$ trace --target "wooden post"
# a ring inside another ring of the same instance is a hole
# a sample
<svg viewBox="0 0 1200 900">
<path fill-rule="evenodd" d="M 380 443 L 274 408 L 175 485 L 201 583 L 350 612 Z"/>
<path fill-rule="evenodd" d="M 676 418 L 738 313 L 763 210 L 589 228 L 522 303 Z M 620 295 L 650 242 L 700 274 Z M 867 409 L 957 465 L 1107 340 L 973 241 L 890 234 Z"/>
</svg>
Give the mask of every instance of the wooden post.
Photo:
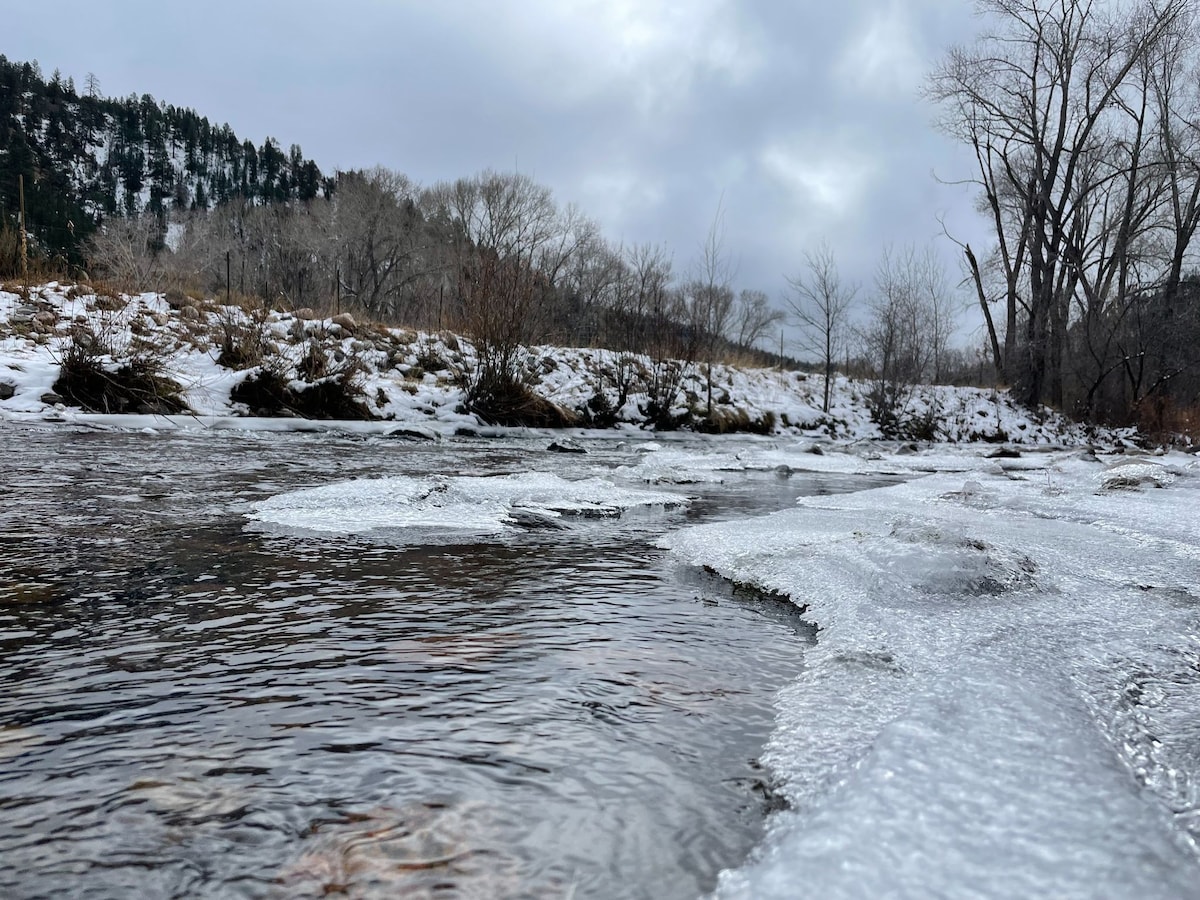
<svg viewBox="0 0 1200 900">
<path fill-rule="evenodd" d="M 20 220 L 20 246 L 21 274 L 23 279 L 27 279 L 28 273 L 28 254 L 26 220 L 25 206 L 23 184 L 23 175 L 19 175 L 19 198 Z"/>
<path fill-rule="evenodd" d="M 781 373 L 784 368 L 784 330 L 781 328 L 779 359 L 779 366 Z"/>
<path fill-rule="evenodd" d="M 336 309 L 336 314 L 341 315 L 340 284 L 340 264 L 335 267 L 335 287 Z"/>
<path fill-rule="evenodd" d="M 231 251 L 227 249 L 226 256 L 226 270 L 227 292 L 227 300 L 226 305 L 231 307 Z"/>
</svg>

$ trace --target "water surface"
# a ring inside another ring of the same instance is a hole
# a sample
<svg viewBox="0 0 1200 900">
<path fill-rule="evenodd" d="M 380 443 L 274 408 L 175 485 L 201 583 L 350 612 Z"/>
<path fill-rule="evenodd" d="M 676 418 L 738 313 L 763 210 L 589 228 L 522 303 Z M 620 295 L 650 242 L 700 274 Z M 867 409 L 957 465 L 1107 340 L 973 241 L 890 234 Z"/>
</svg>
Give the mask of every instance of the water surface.
<svg viewBox="0 0 1200 900">
<path fill-rule="evenodd" d="M 0 435 L 7 467 L 0 522 L 0 891 L 5 897 L 448 896 L 689 898 L 712 888 L 718 870 L 739 863 L 757 840 L 772 797 L 756 760 L 772 726 L 774 692 L 799 672 L 812 633 L 789 604 L 735 594 L 723 583 L 680 568 L 652 546 L 656 536 L 685 522 L 768 511 L 790 504 L 798 493 L 848 489 L 847 479 L 732 475 L 727 484 L 678 488 L 695 499 L 690 511 L 660 511 L 494 540 L 414 546 L 401 533 L 340 537 L 257 527 L 244 517 L 254 501 L 289 490 L 351 478 L 438 472 L 486 475 L 534 469 L 574 478 L 608 473 L 632 459 L 630 448 L 596 441 L 585 458 L 548 454 L 543 439 L 475 440 L 430 446 L 322 435 L 151 435 L 8 427 Z"/>
</svg>

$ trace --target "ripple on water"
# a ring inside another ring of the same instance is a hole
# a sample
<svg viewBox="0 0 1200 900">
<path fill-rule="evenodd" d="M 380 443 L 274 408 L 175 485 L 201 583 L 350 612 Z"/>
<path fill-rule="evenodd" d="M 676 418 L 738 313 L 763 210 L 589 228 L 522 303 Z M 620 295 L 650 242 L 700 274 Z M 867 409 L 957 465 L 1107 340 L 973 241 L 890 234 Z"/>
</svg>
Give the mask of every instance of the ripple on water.
<svg viewBox="0 0 1200 900">
<path fill-rule="evenodd" d="M 478 447 L 408 448 L 356 443 L 354 451 L 317 435 L 268 441 L 212 437 L 47 434 L 24 435 L 16 474 L 20 501 L 0 516 L 0 779 L 0 895 L 135 896 L 409 896 L 684 897 L 704 892 L 720 868 L 737 863 L 756 840 L 767 800 L 755 759 L 771 727 L 773 690 L 796 673 L 807 637 L 789 607 L 736 599 L 718 582 L 682 575 L 648 545 L 664 522 L 650 517 L 475 544 L 416 547 L 361 538 L 331 540 L 250 533 L 242 526 L 248 498 L 355 474 L 372 477 L 498 467 Z M 596 454 L 578 475 L 606 475 L 620 460 Z M 140 502 L 100 501 L 100 492 Z"/>
</svg>

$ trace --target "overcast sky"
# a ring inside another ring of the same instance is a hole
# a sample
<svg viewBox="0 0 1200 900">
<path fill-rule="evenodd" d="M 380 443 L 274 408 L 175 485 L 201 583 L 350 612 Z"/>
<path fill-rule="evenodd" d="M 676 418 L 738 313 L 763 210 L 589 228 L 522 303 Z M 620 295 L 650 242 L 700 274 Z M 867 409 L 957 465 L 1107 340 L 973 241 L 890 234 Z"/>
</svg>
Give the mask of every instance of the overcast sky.
<svg viewBox="0 0 1200 900">
<path fill-rule="evenodd" d="M 737 264 L 737 286 L 780 296 L 807 248 L 828 239 L 844 271 L 867 283 L 882 246 L 938 241 L 940 214 L 957 234 L 983 242 L 969 192 L 937 183 L 969 173 L 970 158 L 930 126 L 934 112 L 917 96 L 924 74 L 951 43 L 968 41 L 977 27 L 968 0 L 365 0 L 180 4 L 134 0 L 10 4 L 0 51 L 13 60 L 37 59 L 47 77 L 57 67 L 81 88 L 88 72 L 96 74 L 105 95 L 147 94 L 231 125 L 241 138 L 298 143 L 326 171 L 383 164 L 425 185 L 490 168 L 527 173 L 593 217 L 612 241 L 663 243 L 682 272 L 693 264 L 720 203 L 724 210 L 726 249 Z M 946 244 L 942 255 L 956 267 L 954 249 Z"/>
</svg>

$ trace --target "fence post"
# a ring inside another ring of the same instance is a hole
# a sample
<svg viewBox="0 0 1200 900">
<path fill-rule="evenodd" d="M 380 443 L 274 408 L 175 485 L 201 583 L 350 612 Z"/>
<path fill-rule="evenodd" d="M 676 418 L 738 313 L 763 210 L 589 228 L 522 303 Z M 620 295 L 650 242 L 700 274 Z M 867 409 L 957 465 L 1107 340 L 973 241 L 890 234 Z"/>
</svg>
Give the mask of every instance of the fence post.
<svg viewBox="0 0 1200 900">
<path fill-rule="evenodd" d="M 28 274 L 28 259 L 27 236 L 25 205 L 23 183 L 23 174 L 18 175 L 19 187 L 20 229 L 20 248 L 21 270 L 22 278 L 27 280 Z"/>
</svg>

